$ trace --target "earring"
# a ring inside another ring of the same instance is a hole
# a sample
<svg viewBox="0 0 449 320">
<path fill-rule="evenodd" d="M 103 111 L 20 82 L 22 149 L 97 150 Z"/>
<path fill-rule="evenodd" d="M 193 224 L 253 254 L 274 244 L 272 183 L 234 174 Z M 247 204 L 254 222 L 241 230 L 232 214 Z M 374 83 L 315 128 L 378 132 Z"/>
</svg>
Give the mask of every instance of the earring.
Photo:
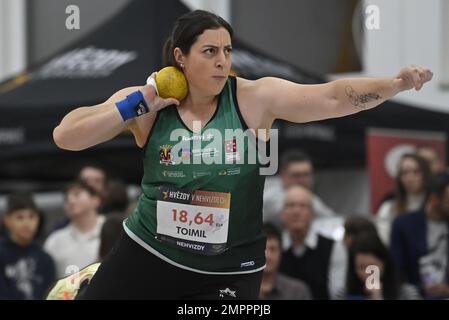
<svg viewBox="0 0 449 320">
<path fill-rule="evenodd" d="M 184 64 L 182 62 L 180 65 L 181 68 L 184 68 Z"/>
</svg>

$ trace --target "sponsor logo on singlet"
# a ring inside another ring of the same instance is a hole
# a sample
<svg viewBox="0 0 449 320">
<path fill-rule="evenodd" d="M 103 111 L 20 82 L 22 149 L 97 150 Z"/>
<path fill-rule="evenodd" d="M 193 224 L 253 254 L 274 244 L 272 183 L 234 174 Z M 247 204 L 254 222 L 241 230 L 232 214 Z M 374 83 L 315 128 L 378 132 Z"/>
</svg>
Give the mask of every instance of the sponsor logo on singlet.
<svg viewBox="0 0 449 320">
<path fill-rule="evenodd" d="M 160 164 L 168 165 L 172 165 L 174 164 L 173 157 L 171 153 L 172 146 L 168 144 L 167 144 L 160 146 L 159 154 L 160 160 Z"/>
</svg>

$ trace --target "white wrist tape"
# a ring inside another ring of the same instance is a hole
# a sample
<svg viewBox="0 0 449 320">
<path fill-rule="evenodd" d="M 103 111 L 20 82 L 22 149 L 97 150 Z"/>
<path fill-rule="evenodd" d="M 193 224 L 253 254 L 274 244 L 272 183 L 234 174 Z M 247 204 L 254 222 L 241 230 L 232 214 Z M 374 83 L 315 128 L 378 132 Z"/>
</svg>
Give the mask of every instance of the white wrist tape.
<svg viewBox="0 0 449 320">
<path fill-rule="evenodd" d="M 157 95 L 159 95 L 157 87 L 155 80 L 155 78 L 150 76 L 146 79 L 148 80 L 146 82 L 148 86 L 149 85 L 153 86 L 155 90 Z"/>
</svg>

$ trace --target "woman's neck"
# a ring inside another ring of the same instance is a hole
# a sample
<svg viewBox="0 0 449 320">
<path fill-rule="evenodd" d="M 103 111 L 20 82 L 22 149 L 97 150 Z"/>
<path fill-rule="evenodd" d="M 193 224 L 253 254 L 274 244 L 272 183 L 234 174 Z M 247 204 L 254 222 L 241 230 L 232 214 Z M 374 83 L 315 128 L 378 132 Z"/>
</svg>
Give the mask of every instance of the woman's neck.
<svg viewBox="0 0 449 320">
<path fill-rule="evenodd" d="M 215 106 L 217 101 L 218 96 L 210 95 L 202 95 L 196 92 L 194 88 L 190 88 L 189 94 L 181 104 L 181 108 L 187 108 L 194 113 L 201 114 L 205 112 L 210 111 L 211 107 Z"/>
<path fill-rule="evenodd" d="M 424 201 L 425 195 L 423 192 L 419 192 L 417 193 L 408 193 L 406 196 L 405 201 L 405 210 L 410 211 L 414 210 L 418 210 L 421 206 L 422 207 Z"/>
<path fill-rule="evenodd" d="M 408 193 L 406 197 L 407 201 L 419 201 L 423 199 L 425 195 L 424 192 L 420 191 L 421 192 L 412 193 Z"/>
</svg>

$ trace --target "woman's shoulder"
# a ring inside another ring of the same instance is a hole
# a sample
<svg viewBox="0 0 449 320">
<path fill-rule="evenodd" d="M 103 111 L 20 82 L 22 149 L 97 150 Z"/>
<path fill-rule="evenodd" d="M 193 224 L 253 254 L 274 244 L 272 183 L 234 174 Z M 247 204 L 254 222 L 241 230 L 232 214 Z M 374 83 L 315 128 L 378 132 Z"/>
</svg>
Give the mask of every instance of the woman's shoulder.
<svg viewBox="0 0 449 320">
<path fill-rule="evenodd" d="M 254 80 L 249 80 L 244 78 L 236 77 L 236 95 L 239 107 L 243 117 L 245 120 L 249 128 L 258 129 L 270 129 L 274 119 L 268 111 L 269 109 L 269 105 L 264 97 L 263 89 L 265 86 L 263 83 L 265 78 Z"/>
<path fill-rule="evenodd" d="M 269 79 L 275 79 L 273 78 L 268 77 L 260 78 L 255 80 L 251 80 L 244 78 L 236 76 L 235 77 L 237 85 L 237 91 L 242 90 L 245 92 L 250 92 L 254 93 L 255 91 L 263 89 L 264 85 L 268 85 L 270 81 L 273 81 Z"/>
<path fill-rule="evenodd" d="M 236 77 L 236 86 L 237 94 L 239 98 L 242 102 L 257 106 L 260 109 L 266 111 L 272 108 L 272 101 L 276 96 L 274 88 L 278 87 L 279 83 L 283 81 L 282 79 L 273 77 L 265 77 L 254 80 L 250 80 L 240 77 Z"/>
</svg>

